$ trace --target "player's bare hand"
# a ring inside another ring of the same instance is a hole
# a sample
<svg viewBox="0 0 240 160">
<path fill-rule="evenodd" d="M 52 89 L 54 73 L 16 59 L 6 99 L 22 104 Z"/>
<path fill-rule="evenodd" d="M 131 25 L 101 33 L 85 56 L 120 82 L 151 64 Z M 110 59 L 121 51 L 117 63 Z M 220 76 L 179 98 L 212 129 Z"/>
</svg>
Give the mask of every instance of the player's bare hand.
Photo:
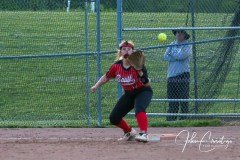
<svg viewBox="0 0 240 160">
<path fill-rule="evenodd" d="M 96 92 L 97 88 L 96 86 L 92 86 L 91 89 L 92 94 L 93 93 Z"/>
</svg>

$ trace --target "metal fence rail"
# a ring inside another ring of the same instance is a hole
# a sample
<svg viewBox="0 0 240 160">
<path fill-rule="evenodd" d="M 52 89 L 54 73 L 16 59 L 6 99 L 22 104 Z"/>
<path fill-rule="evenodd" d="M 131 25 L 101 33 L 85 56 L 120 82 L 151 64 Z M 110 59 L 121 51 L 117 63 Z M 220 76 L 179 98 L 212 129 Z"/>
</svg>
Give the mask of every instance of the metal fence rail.
<svg viewBox="0 0 240 160">
<path fill-rule="evenodd" d="M 174 30 L 208 30 L 206 31 L 213 30 L 239 30 L 240 28 L 240 27 L 236 26 L 237 27 L 232 26 L 234 27 L 172 27 L 156 28 L 123 28 L 123 31 L 159 31 Z"/>
<path fill-rule="evenodd" d="M 203 102 L 201 103 L 208 102 L 220 102 L 224 103 L 225 101 L 225 103 L 240 102 L 240 99 L 152 99 L 152 102 Z"/>
<path fill-rule="evenodd" d="M 165 113 L 148 113 L 146 114 L 150 117 L 159 117 L 174 116 L 186 116 L 190 118 L 195 118 L 193 117 L 198 118 L 240 118 L 240 115 L 237 113 L 225 113 L 223 114 L 219 113 L 215 114 L 217 113 L 201 114 L 187 114 L 179 113 L 175 114 Z M 129 115 L 133 116 L 136 114 L 134 113 L 129 113 Z"/>
</svg>

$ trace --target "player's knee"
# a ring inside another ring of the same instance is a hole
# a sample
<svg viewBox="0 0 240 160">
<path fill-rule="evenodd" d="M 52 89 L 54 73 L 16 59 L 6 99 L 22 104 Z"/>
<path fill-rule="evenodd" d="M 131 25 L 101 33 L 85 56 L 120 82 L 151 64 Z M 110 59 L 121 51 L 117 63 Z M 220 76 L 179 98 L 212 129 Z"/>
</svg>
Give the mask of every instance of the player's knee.
<svg viewBox="0 0 240 160">
<path fill-rule="evenodd" d="M 120 119 L 113 115 L 110 115 L 109 119 L 111 124 L 114 125 L 115 125 L 119 124 L 121 119 Z"/>
<path fill-rule="evenodd" d="M 135 115 L 136 115 L 141 112 L 146 112 L 146 108 L 141 106 L 137 107 L 136 107 L 135 111 Z"/>
</svg>

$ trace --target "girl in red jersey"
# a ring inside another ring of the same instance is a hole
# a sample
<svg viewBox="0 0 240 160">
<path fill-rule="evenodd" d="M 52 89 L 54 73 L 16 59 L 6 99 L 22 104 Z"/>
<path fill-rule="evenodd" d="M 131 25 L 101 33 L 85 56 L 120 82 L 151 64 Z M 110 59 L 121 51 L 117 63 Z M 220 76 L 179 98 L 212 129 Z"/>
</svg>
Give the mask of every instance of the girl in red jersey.
<svg viewBox="0 0 240 160">
<path fill-rule="evenodd" d="M 147 133 L 148 125 L 148 120 L 146 114 L 146 109 L 150 103 L 152 98 L 153 92 L 149 84 L 148 75 L 145 66 L 141 70 L 137 70 L 132 67 L 128 61 L 127 57 L 134 52 L 142 52 L 140 51 L 134 51 L 134 46 L 133 42 L 129 41 L 123 41 L 119 46 L 119 51 L 117 55 L 117 58 L 114 64 L 110 68 L 108 72 L 102 76 L 98 82 L 92 87 L 91 86 L 91 91 L 94 92 L 98 89 L 97 88 L 106 83 L 111 79 L 115 78 L 121 85 L 125 92 L 119 100 L 112 111 L 110 115 L 110 123 L 120 128 L 124 131 L 124 136 L 118 140 L 135 140 L 144 142 L 148 142 L 149 140 Z M 123 117 L 134 108 L 135 110 L 135 114 L 136 120 L 140 129 L 139 135 L 132 127 L 131 128 L 128 124 L 123 118 Z"/>
</svg>

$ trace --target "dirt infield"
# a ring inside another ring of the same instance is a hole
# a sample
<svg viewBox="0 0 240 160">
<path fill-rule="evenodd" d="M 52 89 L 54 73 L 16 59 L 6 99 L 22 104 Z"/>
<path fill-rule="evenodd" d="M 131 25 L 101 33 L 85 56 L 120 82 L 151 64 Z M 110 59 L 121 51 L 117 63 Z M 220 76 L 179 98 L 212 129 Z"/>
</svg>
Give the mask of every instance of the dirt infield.
<svg viewBox="0 0 240 160">
<path fill-rule="evenodd" d="M 179 135 L 176 139 L 168 140 L 163 140 L 156 142 L 143 143 L 135 142 L 120 142 L 116 140 L 122 136 L 122 132 L 116 128 L 76 128 L 60 129 L 56 128 L 34 129 L 0 129 L 0 160 L 81 160 L 127 160 L 131 159 L 144 160 L 153 160 L 166 159 L 170 160 L 181 159 L 186 160 L 195 159 L 193 160 L 207 159 L 240 160 L 240 129 L 239 125 L 234 127 L 215 127 L 183 128 L 150 128 L 149 133 L 160 134 L 169 133 Z M 189 134 L 188 143 L 186 143 L 188 132 Z"/>
</svg>

